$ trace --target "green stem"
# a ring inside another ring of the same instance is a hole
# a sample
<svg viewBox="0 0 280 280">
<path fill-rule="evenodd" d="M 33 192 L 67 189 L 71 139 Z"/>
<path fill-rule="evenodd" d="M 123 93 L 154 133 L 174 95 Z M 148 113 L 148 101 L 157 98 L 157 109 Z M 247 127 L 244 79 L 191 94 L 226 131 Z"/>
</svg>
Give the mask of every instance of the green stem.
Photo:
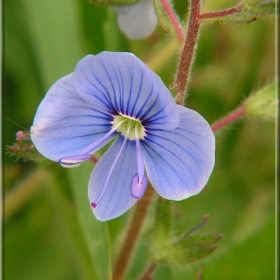
<svg viewBox="0 0 280 280">
<path fill-rule="evenodd" d="M 142 225 L 143 225 L 144 219 L 148 211 L 149 206 L 153 196 L 154 191 L 150 184 L 149 184 L 146 192 L 143 198 L 137 202 L 135 211 L 131 220 L 129 229 L 128 230 L 122 247 L 117 260 L 114 271 L 112 280 L 119 280 L 123 279 L 124 274 L 128 266 L 132 254 L 136 244 L 137 244 L 138 239 Z"/>
<path fill-rule="evenodd" d="M 175 85 L 178 91 L 175 97 L 175 101 L 181 106 L 184 102 L 186 89 L 189 78 L 192 63 L 199 29 L 200 25 L 200 0 L 192 0 L 190 3 L 190 10 L 189 23 L 187 35 L 185 42 L 184 48 L 183 48 L 179 64 L 177 75 L 175 82 Z"/>
</svg>

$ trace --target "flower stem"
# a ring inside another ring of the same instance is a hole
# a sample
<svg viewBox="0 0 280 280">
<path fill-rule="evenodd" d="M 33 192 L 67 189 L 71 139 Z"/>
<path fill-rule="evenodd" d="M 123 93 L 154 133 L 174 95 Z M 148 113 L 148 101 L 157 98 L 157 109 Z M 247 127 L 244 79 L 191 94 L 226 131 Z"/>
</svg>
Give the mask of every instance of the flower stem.
<svg viewBox="0 0 280 280">
<path fill-rule="evenodd" d="M 244 106 L 242 106 L 233 111 L 228 115 L 220 120 L 216 122 L 212 125 L 211 126 L 213 132 L 214 132 L 222 128 L 228 124 L 233 122 L 239 119 L 244 116 L 245 116 L 245 110 Z"/>
<path fill-rule="evenodd" d="M 154 264 L 150 264 L 152 265 L 149 265 L 142 275 L 137 279 L 140 280 L 151 280 L 152 278 L 151 274 L 153 273 L 156 268 L 156 265 Z"/>
<path fill-rule="evenodd" d="M 181 43 L 185 42 L 184 41 L 184 34 L 181 27 L 180 22 L 179 22 L 177 17 L 173 9 L 168 0 L 160 0 L 162 5 L 166 12 L 172 24 L 180 42 Z"/>
<path fill-rule="evenodd" d="M 149 182 L 147 190 L 145 194 L 142 199 L 137 202 L 135 211 L 133 215 L 131 223 L 127 233 L 122 247 L 117 260 L 116 263 L 113 275 L 113 280 L 119 280 L 123 279 L 124 274 L 131 258 L 132 253 L 134 248 L 137 243 L 141 227 L 142 227 L 145 217 L 148 211 L 149 206 L 153 196 L 154 191 Z"/>
<path fill-rule="evenodd" d="M 242 11 L 242 6 L 241 5 L 228 9 L 219 11 L 204 13 L 200 15 L 200 19 L 205 19 L 216 18 L 231 15 L 238 13 Z"/>
<path fill-rule="evenodd" d="M 191 0 L 190 5 L 190 10 L 189 23 L 187 35 L 184 47 L 181 54 L 177 75 L 175 82 L 176 87 L 178 91 L 175 97 L 176 104 L 182 105 L 184 101 L 187 84 L 189 76 L 194 55 L 194 52 L 200 25 L 200 0 Z"/>
</svg>

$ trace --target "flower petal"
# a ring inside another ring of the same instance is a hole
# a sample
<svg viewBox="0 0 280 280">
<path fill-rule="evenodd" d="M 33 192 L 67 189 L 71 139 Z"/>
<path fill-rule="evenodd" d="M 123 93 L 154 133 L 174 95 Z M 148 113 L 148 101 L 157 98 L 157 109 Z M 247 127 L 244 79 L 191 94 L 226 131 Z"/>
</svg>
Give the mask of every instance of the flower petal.
<svg viewBox="0 0 280 280">
<path fill-rule="evenodd" d="M 128 6 L 121 7 L 116 9 L 118 12 L 118 23 L 121 30 L 127 37 L 133 40 L 144 39 L 150 36 L 154 31 L 157 25 L 158 20 L 152 0 L 143 0 L 135 4 Z"/>
<path fill-rule="evenodd" d="M 89 55 L 84 58 L 78 63 L 74 72 L 74 83 L 78 93 L 84 99 L 93 104 L 97 104 L 105 110 L 117 115 L 119 113 L 140 119 L 143 125 L 147 125 L 158 128 L 175 128 L 179 122 L 180 115 L 177 109 L 177 105 L 173 99 L 169 91 L 165 86 L 160 78 L 153 72 L 140 60 L 132 54 L 128 53 L 103 52 L 95 56 Z"/>
<path fill-rule="evenodd" d="M 131 196 L 130 191 L 131 180 L 137 171 L 136 162 L 135 142 L 128 140 L 126 143 L 122 152 L 113 171 L 105 191 L 97 205 L 92 211 L 98 220 L 103 221 L 113 219 L 121 215 L 134 205 L 137 200 Z M 99 198 L 103 190 L 110 169 L 117 155 L 124 140 L 123 136 L 119 136 L 116 140 L 97 163 L 90 176 L 88 195 L 91 204 L 94 205 Z"/>
<path fill-rule="evenodd" d="M 80 97 L 76 92 L 72 82 L 73 78 L 72 74 L 60 79 L 52 86 L 39 106 L 37 110 L 33 125 L 31 128 L 31 138 L 38 151 L 44 156 L 54 161 L 58 161 L 60 158 L 77 155 L 87 146 L 107 133 L 111 128 L 111 123 L 112 117 L 107 113 L 94 106 Z M 104 145 L 117 134 L 114 134 L 101 144 Z"/>
<path fill-rule="evenodd" d="M 157 192 L 164 198 L 172 200 L 182 200 L 199 193 L 203 188 L 207 182 L 214 166 L 215 154 L 215 140 L 214 135 L 209 125 L 204 118 L 194 111 L 178 105 L 178 109 L 181 113 L 181 118 L 180 125 L 176 129 L 167 131 L 161 130 L 156 130 L 148 131 L 146 139 L 142 141 L 143 153 L 147 173 L 151 183 Z"/>
</svg>

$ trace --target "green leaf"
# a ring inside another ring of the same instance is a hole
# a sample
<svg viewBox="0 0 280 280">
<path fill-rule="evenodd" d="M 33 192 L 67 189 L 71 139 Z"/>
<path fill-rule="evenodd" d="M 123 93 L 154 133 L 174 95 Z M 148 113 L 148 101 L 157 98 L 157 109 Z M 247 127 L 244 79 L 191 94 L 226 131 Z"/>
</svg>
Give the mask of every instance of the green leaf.
<svg viewBox="0 0 280 280">
<path fill-rule="evenodd" d="M 73 193 L 71 193 L 71 185 L 74 189 L 74 187 L 69 179 L 69 175 L 68 171 L 60 166 L 56 163 L 52 163 L 49 169 L 52 173 L 53 177 L 49 185 L 52 192 L 53 207 L 58 211 L 57 218 L 59 220 L 59 224 L 63 227 L 71 241 L 72 248 L 75 252 L 83 270 L 82 272 L 85 279 L 98 279 L 97 269 L 94 264 L 87 241 L 83 232 L 83 228 L 79 219 L 77 211 L 75 207 L 73 207 Z"/>
<path fill-rule="evenodd" d="M 86 54 L 85 47 L 85 42 L 81 32 L 80 31 L 80 21 L 77 11 L 79 7 L 77 1 L 72 1 L 62 0 L 58 2 L 29 0 L 23 3 L 27 18 L 27 23 L 29 27 L 31 35 L 31 39 L 36 49 L 37 62 L 40 67 L 39 71 L 41 75 L 45 90 L 49 88 L 56 80 L 74 71 L 77 61 Z M 43 95 L 45 91 L 40 94 Z"/>
<path fill-rule="evenodd" d="M 91 256 L 91 265 L 96 272 L 97 276 L 92 279 L 110 279 L 110 275 L 112 274 L 112 268 L 111 249 L 108 224 L 107 223 L 98 221 L 93 214 L 90 206 L 87 194 L 88 192 L 88 185 L 90 174 L 94 166 L 92 162 L 87 162 L 77 168 L 73 168 L 68 170 L 71 181 L 71 185 L 75 207 L 79 221 L 84 237 L 86 241 L 87 247 Z"/>
<path fill-rule="evenodd" d="M 69 170 L 72 181 L 72 185 L 74 198 L 76 207 L 78 212 L 79 219 L 83 230 L 92 259 L 92 264 L 95 268 L 97 272 L 100 279 L 110 279 L 110 275 L 112 274 L 110 247 L 108 226 L 107 223 L 98 221 L 94 216 L 91 209 L 87 194 L 88 183 L 90 174 L 93 168 L 92 162 L 87 162 L 77 168 L 73 168 Z"/>
<path fill-rule="evenodd" d="M 158 0 L 153 0 L 155 8 L 156 13 L 160 24 L 162 28 L 166 31 L 170 33 L 174 36 L 179 40 L 179 39 L 173 24 L 166 10 L 163 6 L 162 1 Z M 172 7 L 172 5 L 169 0 L 166 0 L 173 11 L 173 15 L 176 17 L 176 21 L 179 23 L 180 23 L 179 19 L 176 13 Z"/>
<path fill-rule="evenodd" d="M 273 82 L 264 87 L 251 96 L 244 102 L 245 114 L 246 116 L 251 117 L 258 117 L 264 119 L 268 121 L 274 121 L 276 116 L 276 111 L 278 102 L 279 102 L 276 98 L 276 86 L 275 82 Z"/>
<path fill-rule="evenodd" d="M 139 0 L 91 0 L 88 2 L 104 6 L 122 6 L 135 4 L 136 3 L 141 1 Z"/>
<path fill-rule="evenodd" d="M 204 258 L 214 252 L 217 247 L 216 242 L 220 239 L 220 235 L 216 234 L 208 234 L 204 235 L 196 235 L 188 236 L 187 238 L 180 242 L 175 243 L 160 247 L 154 247 L 152 254 L 154 263 L 159 264 L 187 264 L 196 262 Z"/>
<path fill-rule="evenodd" d="M 261 0 L 261 1 L 254 2 L 256 1 L 244 1 L 242 4 L 242 9 L 244 17 L 254 17 L 258 18 L 269 15 L 275 15 L 276 9 L 276 2 L 272 0 L 273 1 L 269 1 Z"/>
<path fill-rule="evenodd" d="M 165 245 L 168 241 L 170 236 L 171 222 L 171 214 L 170 201 L 168 200 L 163 199 L 159 197 L 157 201 L 156 211 L 155 232 L 155 242 L 158 244 Z"/>
<path fill-rule="evenodd" d="M 276 10 L 276 1 L 274 0 L 268 0 L 254 1 L 251 0 L 247 1 L 243 1 L 242 5 L 245 10 L 248 10 L 249 13 L 252 13 L 256 15 L 262 16 L 264 15 L 275 14 Z M 278 1 L 277 2 L 278 4 Z"/>
</svg>

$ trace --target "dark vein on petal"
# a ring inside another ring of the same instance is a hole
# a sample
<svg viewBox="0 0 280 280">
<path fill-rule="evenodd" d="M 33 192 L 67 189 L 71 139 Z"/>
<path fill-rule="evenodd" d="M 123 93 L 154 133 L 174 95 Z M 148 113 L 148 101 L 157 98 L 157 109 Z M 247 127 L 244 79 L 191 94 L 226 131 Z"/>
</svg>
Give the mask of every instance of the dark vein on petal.
<svg viewBox="0 0 280 280">
<path fill-rule="evenodd" d="M 139 98 L 141 94 L 143 83 L 143 73 L 141 70 L 141 79 L 138 91 L 136 98 L 136 101 L 135 99 L 134 104 L 132 108 L 131 115 L 132 116 L 134 115 L 134 111 L 137 104 Z"/>
<path fill-rule="evenodd" d="M 173 141 L 168 138 L 159 135 L 153 134 L 152 134 L 153 136 L 164 140 L 173 144 L 178 147 L 179 147 L 188 154 L 199 167 L 201 166 L 196 162 L 198 161 L 202 163 L 203 164 L 205 164 L 206 163 L 199 158 L 194 156 L 187 150 L 182 146 Z M 159 146 L 162 147 L 162 145 L 160 145 L 155 141 L 151 140 L 153 139 L 146 138 L 146 139 Z M 194 143 L 184 136 L 182 136 L 185 140 L 189 140 L 191 143 L 195 145 Z M 197 146 L 195 147 L 197 147 L 200 152 L 202 150 Z M 165 147 L 165 149 L 171 152 L 172 154 L 172 152 Z"/>
<path fill-rule="evenodd" d="M 153 84 L 152 82 L 152 86 L 150 91 L 146 98 L 146 99 L 143 103 L 142 107 L 139 109 L 137 115 L 136 113 L 136 118 L 140 118 L 141 121 L 143 121 L 143 116 L 141 116 L 142 112 L 144 109 L 148 100 L 152 94 L 153 90 Z"/>
<path fill-rule="evenodd" d="M 155 154 L 165 163 L 171 168 L 176 175 L 177 173 L 177 178 L 180 178 L 181 183 L 184 183 L 184 179 L 182 178 L 180 173 L 178 173 L 176 169 L 167 161 L 157 152 L 153 149 L 146 143 L 144 141 L 143 146 L 144 148 L 150 156 L 151 159 L 155 158 L 154 157 L 147 149 L 147 148 Z M 153 167 L 153 170 L 157 170 L 159 171 L 161 175 L 158 176 L 164 176 L 166 179 L 166 182 L 169 182 L 169 178 L 166 178 L 165 174 L 165 172 L 161 171 L 159 168 L 155 167 Z M 191 173 L 194 180 L 196 183 L 196 179 L 192 173 L 193 172 L 189 172 Z M 154 164 L 155 163 L 150 164 L 153 166 Z M 188 166 L 187 168 L 189 169 Z M 153 161 L 152 159 L 151 161 Z"/>
</svg>

